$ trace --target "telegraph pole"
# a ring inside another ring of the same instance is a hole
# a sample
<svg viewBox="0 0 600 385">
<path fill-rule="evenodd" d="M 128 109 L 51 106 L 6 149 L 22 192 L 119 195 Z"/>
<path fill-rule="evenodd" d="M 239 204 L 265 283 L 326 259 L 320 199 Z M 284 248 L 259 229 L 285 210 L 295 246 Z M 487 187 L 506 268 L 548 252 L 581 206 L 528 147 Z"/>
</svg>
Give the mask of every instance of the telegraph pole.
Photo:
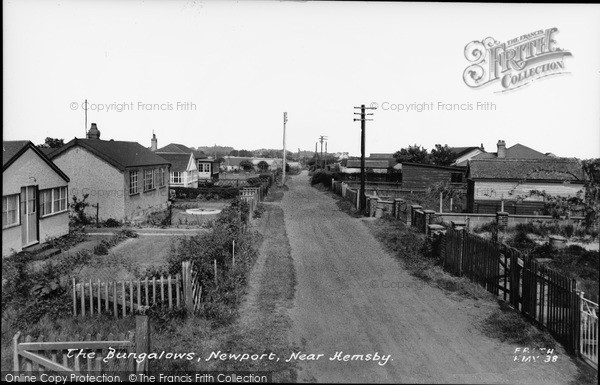
<svg viewBox="0 0 600 385">
<path fill-rule="evenodd" d="M 87 124 L 87 117 L 88 103 L 87 99 L 85 99 L 84 106 L 85 121 L 84 134 L 83 139 L 87 138 L 87 129 L 88 131 Z"/>
<path fill-rule="evenodd" d="M 327 140 L 327 136 L 321 135 L 319 138 L 319 139 L 321 146 L 321 158 L 322 168 L 324 169 L 323 149 L 323 142 Z"/>
<path fill-rule="evenodd" d="M 286 124 L 288 120 L 287 117 L 287 112 L 284 112 L 283 115 L 283 162 L 282 166 L 283 170 L 282 185 L 283 187 L 285 185 L 286 171 Z"/>
<path fill-rule="evenodd" d="M 373 115 L 373 113 L 366 113 L 366 109 L 375 110 L 377 107 L 367 107 L 366 108 L 364 104 L 359 107 L 353 107 L 356 109 L 360 108 L 361 112 L 359 113 L 353 113 L 356 115 L 360 115 L 360 119 L 354 118 L 354 121 L 361 121 L 361 172 L 360 183 L 359 206 L 360 204 L 359 210 L 363 212 L 365 208 L 366 204 L 365 185 L 365 135 L 366 121 L 371 121 L 374 119 L 367 119 L 367 115 Z"/>
</svg>

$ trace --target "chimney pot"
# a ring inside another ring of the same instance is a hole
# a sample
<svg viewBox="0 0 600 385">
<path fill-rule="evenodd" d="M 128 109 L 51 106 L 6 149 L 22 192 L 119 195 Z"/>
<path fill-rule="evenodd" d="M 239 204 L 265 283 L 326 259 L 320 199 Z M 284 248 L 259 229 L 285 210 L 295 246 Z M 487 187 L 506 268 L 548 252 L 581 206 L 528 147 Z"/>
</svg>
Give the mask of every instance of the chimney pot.
<svg viewBox="0 0 600 385">
<path fill-rule="evenodd" d="M 499 140 L 497 144 L 497 158 L 506 158 L 506 145 L 504 140 Z"/>
<path fill-rule="evenodd" d="M 155 134 L 154 131 L 152 136 L 151 143 L 151 148 L 150 148 L 153 152 L 157 150 L 157 139 Z"/>
<path fill-rule="evenodd" d="M 91 127 L 87 134 L 87 139 L 100 139 L 100 132 L 97 127 L 96 123 L 91 123 Z"/>
</svg>

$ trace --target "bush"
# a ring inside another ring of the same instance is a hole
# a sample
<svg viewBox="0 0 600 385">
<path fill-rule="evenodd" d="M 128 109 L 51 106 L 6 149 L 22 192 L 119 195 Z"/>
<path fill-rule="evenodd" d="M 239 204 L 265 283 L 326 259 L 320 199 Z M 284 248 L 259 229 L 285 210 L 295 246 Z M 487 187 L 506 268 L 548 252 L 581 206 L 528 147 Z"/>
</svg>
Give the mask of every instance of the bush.
<svg viewBox="0 0 600 385">
<path fill-rule="evenodd" d="M 106 227 L 112 228 L 121 226 L 121 222 L 112 218 L 109 218 L 105 221 L 104 221 L 103 225 Z"/>
<path fill-rule="evenodd" d="M 339 180 L 339 173 L 335 172 L 319 170 L 314 173 L 313 174 L 310 181 L 310 184 L 314 186 L 315 185 L 320 183 L 324 185 L 325 187 L 330 188 L 331 188 L 331 183 L 333 178 L 334 179 Z"/>
<path fill-rule="evenodd" d="M 213 199 L 233 199 L 239 195 L 239 189 L 229 186 L 219 187 L 213 186 L 215 187 L 200 187 L 196 188 L 176 187 L 171 188 L 171 191 L 173 191 L 176 199 L 201 199 L 203 198 L 208 200 Z"/>
<path fill-rule="evenodd" d="M 180 272 L 182 261 L 193 261 L 199 279 L 203 284 L 203 297 L 205 301 L 202 310 L 205 316 L 209 319 L 227 321 L 231 320 L 241 296 L 239 294 L 246 282 L 247 275 L 257 256 L 257 250 L 255 242 L 256 235 L 245 230 L 245 225 L 250 214 L 248 204 L 238 198 L 234 200 L 230 206 L 223 209 L 208 232 L 192 237 L 180 239 L 174 247 L 168 259 L 168 268 L 171 275 Z M 218 285 L 214 284 L 214 261 L 217 261 Z M 232 246 L 234 240 L 236 263 L 232 265 Z"/>
</svg>

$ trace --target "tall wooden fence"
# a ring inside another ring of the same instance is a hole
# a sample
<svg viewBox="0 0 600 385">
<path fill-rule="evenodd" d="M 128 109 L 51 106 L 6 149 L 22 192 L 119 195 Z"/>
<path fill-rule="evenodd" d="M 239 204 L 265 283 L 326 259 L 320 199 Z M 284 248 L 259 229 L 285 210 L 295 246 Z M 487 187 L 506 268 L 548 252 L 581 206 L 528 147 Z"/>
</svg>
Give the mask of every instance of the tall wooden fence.
<svg viewBox="0 0 600 385">
<path fill-rule="evenodd" d="M 579 353 L 581 342 L 581 301 L 580 294 L 576 289 L 576 281 L 539 263 L 532 258 L 506 245 L 490 241 L 462 230 L 449 229 L 442 235 L 440 256 L 445 269 L 456 275 L 465 276 L 484 287 L 490 292 L 502 298 L 536 324 L 546 329 L 572 353 Z M 597 320 L 593 329 L 586 328 L 588 335 L 595 338 L 596 366 L 597 364 Z"/>
</svg>

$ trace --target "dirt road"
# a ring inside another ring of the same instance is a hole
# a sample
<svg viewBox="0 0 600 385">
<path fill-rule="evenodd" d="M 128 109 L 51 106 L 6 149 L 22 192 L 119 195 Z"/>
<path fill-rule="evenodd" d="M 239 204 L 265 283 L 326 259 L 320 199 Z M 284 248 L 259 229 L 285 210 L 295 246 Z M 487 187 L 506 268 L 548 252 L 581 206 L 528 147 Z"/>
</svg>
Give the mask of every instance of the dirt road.
<svg viewBox="0 0 600 385">
<path fill-rule="evenodd" d="M 291 343 L 302 348 L 305 354 L 324 354 L 317 360 L 299 360 L 298 381 L 339 382 L 495 383 L 526 384 L 567 384 L 575 378 L 577 369 L 568 356 L 560 353 L 556 363 L 541 363 L 543 356 L 533 363 L 513 362 L 516 346 L 486 337 L 474 326 L 475 322 L 491 312 L 497 305 L 493 303 L 466 299 L 459 301 L 449 298 L 442 290 L 428 285 L 406 273 L 397 261 L 384 250 L 363 223 L 364 219 L 352 218 L 339 210 L 334 199 L 310 186 L 305 172 L 288 183 L 289 189 L 281 202 L 297 280 L 294 305 L 290 313 L 293 324 L 290 336 Z M 343 361 L 345 354 L 356 355 L 354 360 Z M 379 355 L 379 360 L 366 360 L 369 355 Z M 342 352 L 339 360 L 330 360 L 337 352 Z"/>
</svg>

